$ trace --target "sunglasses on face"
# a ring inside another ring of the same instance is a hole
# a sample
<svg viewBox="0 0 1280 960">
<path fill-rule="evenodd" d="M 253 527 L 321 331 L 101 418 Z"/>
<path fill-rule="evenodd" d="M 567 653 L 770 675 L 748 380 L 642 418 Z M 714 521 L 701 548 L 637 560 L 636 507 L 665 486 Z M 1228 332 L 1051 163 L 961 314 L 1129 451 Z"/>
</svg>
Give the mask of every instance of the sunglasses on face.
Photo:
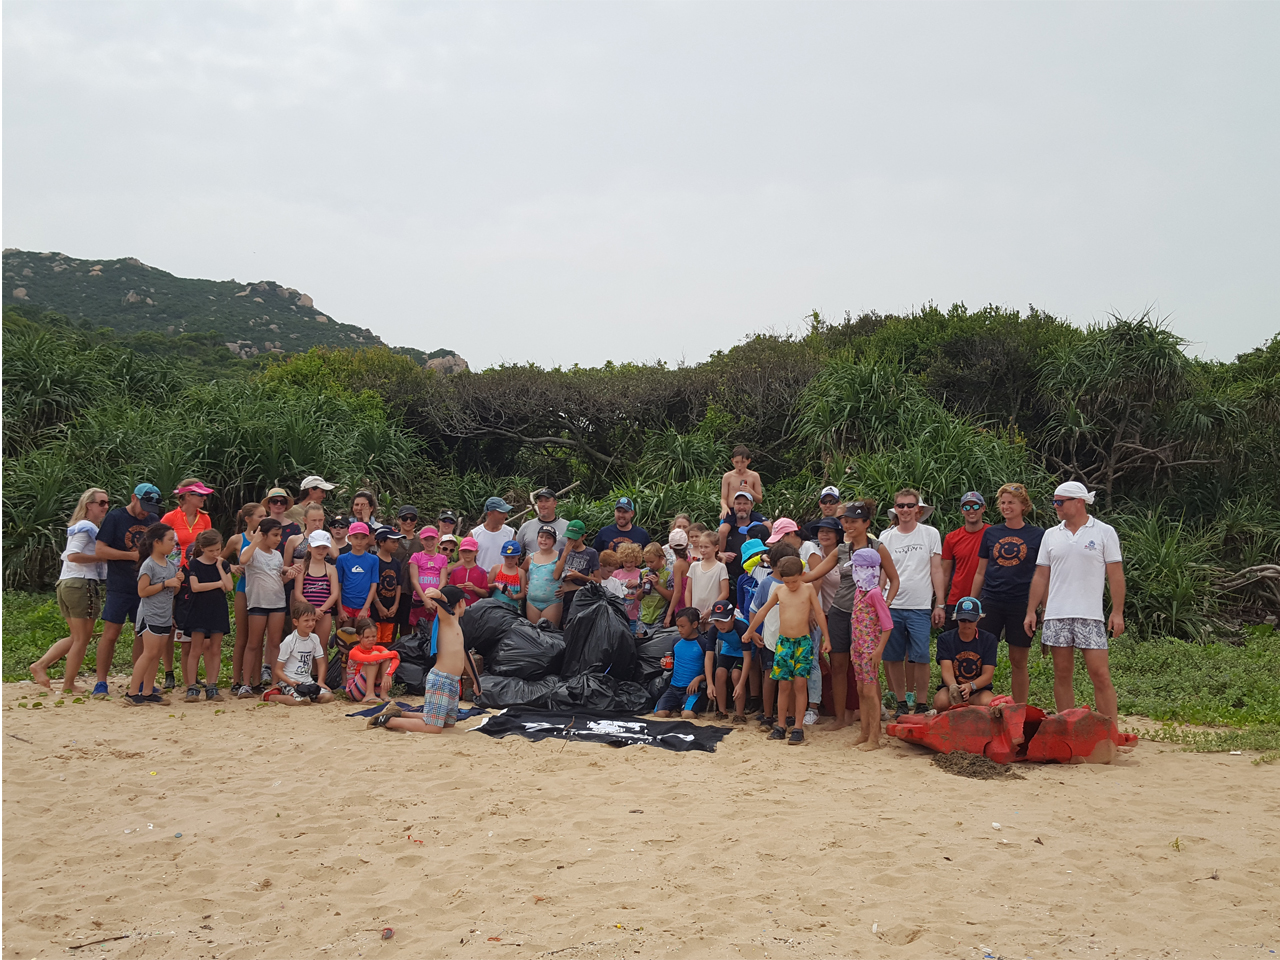
<svg viewBox="0 0 1280 960">
<path fill-rule="evenodd" d="M 1066 503 L 1074 500 L 1079 498 L 1055 498 L 1051 501 L 1054 507 L 1060 507 Z"/>
<path fill-rule="evenodd" d="M 287 505 L 288 501 L 282 498 L 274 498 L 268 501 L 270 505 Z"/>
<path fill-rule="evenodd" d="M 962 506 L 962 511 L 968 512 L 973 511 L 977 511 L 983 509 L 983 505 L 972 504 Z"/>
<path fill-rule="evenodd" d="M 895 509 L 900 510 L 904 510 L 913 509 L 917 508 L 918 504 L 916 503 L 895 503 Z"/>
<path fill-rule="evenodd" d="M 416 524 L 419 518 L 415 515 L 411 515 L 409 516 L 405 516 L 400 518 L 402 523 Z"/>
<path fill-rule="evenodd" d="M 100 500 L 92 501 L 93 504 L 102 507 L 108 506 L 110 501 L 106 499 Z"/>
</svg>

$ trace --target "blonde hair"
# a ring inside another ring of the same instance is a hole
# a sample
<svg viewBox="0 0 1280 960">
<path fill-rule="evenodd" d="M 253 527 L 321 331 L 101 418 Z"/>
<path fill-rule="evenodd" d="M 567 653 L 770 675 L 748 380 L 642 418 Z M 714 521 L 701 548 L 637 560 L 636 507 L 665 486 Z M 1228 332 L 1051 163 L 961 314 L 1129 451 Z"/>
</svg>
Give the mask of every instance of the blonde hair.
<svg viewBox="0 0 1280 960">
<path fill-rule="evenodd" d="M 661 545 L 656 542 L 651 542 L 644 547 L 642 556 L 646 560 L 657 558 L 662 558 L 665 562 L 665 554 Z"/>
<path fill-rule="evenodd" d="M 690 515 L 686 513 L 677 513 L 674 517 L 669 527 L 669 531 L 676 529 L 678 523 L 681 519 L 685 520 L 687 524 L 692 525 L 692 520 Z"/>
<path fill-rule="evenodd" d="M 181 480 L 178 485 L 178 489 L 195 484 L 205 485 L 200 478 L 191 477 Z M 177 499 L 180 504 L 183 503 L 190 494 L 188 493 L 179 494 Z"/>
<path fill-rule="evenodd" d="M 70 520 L 67 526 L 73 525 L 85 519 L 87 515 L 87 508 L 91 500 L 96 499 L 98 495 L 107 495 L 107 491 L 100 488 L 88 488 L 81 496 L 74 510 Z"/>
<path fill-rule="evenodd" d="M 638 566 L 643 560 L 644 552 L 642 547 L 638 544 L 631 542 L 626 542 L 618 545 L 616 552 L 619 560 L 624 567 L 630 565 Z"/>
<path fill-rule="evenodd" d="M 1024 516 L 1032 511 L 1032 503 L 1024 485 L 1015 483 L 1006 483 L 1000 487 L 997 493 L 996 500 L 998 505 L 999 500 L 1003 495 L 1007 494 L 1020 503 L 1023 507 Z"/>
</svg>

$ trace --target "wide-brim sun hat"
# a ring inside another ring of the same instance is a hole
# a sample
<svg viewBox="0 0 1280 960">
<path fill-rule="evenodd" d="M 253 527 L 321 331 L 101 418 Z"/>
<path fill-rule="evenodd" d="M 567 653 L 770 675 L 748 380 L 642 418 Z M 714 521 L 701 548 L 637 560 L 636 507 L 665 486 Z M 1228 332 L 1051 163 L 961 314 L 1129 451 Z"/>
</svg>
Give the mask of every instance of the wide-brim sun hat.
<svg viewBox="0 0 1280 960">
<path fill-rule="evenodd" d="M 918 513 L 916 518 L 917 522 L 922 522 L 928 519 L 935 511 L 935 507 L 927 504 L 920 500 L 918 504 Z M 890 506 L 887 511 L 890 516 L 897 517 L 896 508 Z"/>
</svg>

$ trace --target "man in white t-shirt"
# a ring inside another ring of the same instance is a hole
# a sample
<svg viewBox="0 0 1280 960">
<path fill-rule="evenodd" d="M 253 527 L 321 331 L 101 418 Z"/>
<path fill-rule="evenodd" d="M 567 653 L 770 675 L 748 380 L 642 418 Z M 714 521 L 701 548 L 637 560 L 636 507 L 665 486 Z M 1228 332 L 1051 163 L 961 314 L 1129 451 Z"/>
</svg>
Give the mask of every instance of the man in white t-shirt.
<svg viewBox="0 0 1280 960">
<path fill-rule="evenodd" d="M 895 717 L 911 712 L 924 713 L 930 708 L 930 634 L 932 626 L 941 627 L 945 620 L 945 588 L 942 570 L 942 539 L 937 529 L 920 522 L 932 515 L 934 508 L 923 503 L 918 491 L 907 488 L 899 491 L 889 512 L 897 517 L 897 524 L 881 533 L 879 539 L 890 553 L 898 572 L 900 588 L 890 606 L 893 628 L 883 655 L 886 677 L 898 703 Z"/>
<path fill-rule="evenodd" d="M 476 540 L 478 545 L 476 564 L 486 571 L 502 562 L 501 550 L 504 543 L 515 538 L 515 530 L 505 522 L 512 508 L 500 497 L 493 496 L 486 500 L 484 522 L 471 530 L 470 536 Z"/>
<path fill-rule="evenodd" d="M 1075 706 L 1073 679 L 1075 649 L 1080 649 L 1094 690 L 1095 710 L 1118 721 L 1117 695 L 1109 673 L 1107 632 L 1118 638 L 1125 629 L 1123 610 L 1126 589 L 1120 545 L 1115 529 L 1087 513 L 1096 496 L 1075 480 L 1060 485 L 1054 492 L 1053 506 L 1062 523 L 1046 530 L 1042 539 L 1023 626 L 1029 636 L 1036 628 L 1036 609 L 1045 600 L 1042 642 L 1052 649 L 1054 670 L 1054 697 L 1058 712 Z M 1108 619 L 1103 618 L 1103 585 L 1110 586 L 1112 610 Z"/>
</svg>

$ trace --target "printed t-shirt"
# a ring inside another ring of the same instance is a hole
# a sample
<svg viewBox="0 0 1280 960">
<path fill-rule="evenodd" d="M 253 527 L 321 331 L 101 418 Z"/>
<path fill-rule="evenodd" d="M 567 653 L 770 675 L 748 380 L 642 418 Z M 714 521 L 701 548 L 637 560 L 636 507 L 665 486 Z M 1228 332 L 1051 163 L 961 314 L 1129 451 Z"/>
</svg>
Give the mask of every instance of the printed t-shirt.
<svg viewBox="0 0 1280 960">
<path fill-rule="evenodd" d="M 626 603 L 627 618 L 634 620 L 639 619 L 643 579 L 643 569 L 639 568 L 629 574 L 624 568 L 620 568 L 612 574 L 611 578 L 623 586 L 623 596 Z M 638 586 L 629 588 L 625 585 L 633 580 L 639 581 Z"/>
<path fill-rule="evenodd" d="M 1066 528 L 1065 522 L 1045 531 L 1038 554 L 1037 565 L 1050 567 L 1050 581 L 1044 616 L 1045 620 L 1075 618 L 1103 621 L 1103 589 L 1106 578 L 1106 564 L 1123 560 L 1116 530 L 1109 525 L 1091 516 L 1073 536 Z"/>
<path fill-rule="evenodd" d="M 599 558 L 598 551 L 591 547 L 584 547 L 581 551 L 566 550 L 565 559 L 564 574 L 572 571 L 580 573 L 586 576 L 592 576 L 599 568 Z M 584 585 L 582 583 L 565 578 L 562 583 L 566 594 L 572 592 Z"/>
<path fill-rule="evenodd" d="M 161 516 L 160 521 L 170 526 L 175 530 L 179 551 L 182 558 L 186 558 L 188 549 L 200 533 L 211 528 L 211 522 L 210 515 L 203 510 L 199 511 L 194 524 L 189 524 L 185 513 L 178 507 Z M 280 549 L 282 550 L 286 538 L 282 538 Z"/>
<path fill-rule="evenodd" d="M 340 555 L 337 562 L 342 605 L 349 609 L 358 610 L 363 608 L 372 587 L 376 584 L 379 573 L 379 564 L 377 556 L 368 552 L 358 555 L 353 552 Z"/>
<path fill-rule="evenodd" d="M 466 599 L 469 604 L 488 595 L 489 587 L 488 575 L 486 570 L 477 564 L 469 568 L 460 563 L 448 573 L 448 581 L 450 585 L 461 586 L 465 583 L 470 583 L 482 590 L 481 596 L 474 596 L 468 591 Z"/>
<path fill-rule="evenodd" d="M 505 524 L 500 527 L 498 531 L 489 531 L 481 524 L 471 530 L 470 536 L 476 539 L 478 546 L 476 561 L 480 566 L 487 570 L 502 563 L 501 548 L 506 541 L 515 539 L 515 530 L 510 526 Z"/>
<path fill-rule="evenodd" d="M 295 630 L 281 642 L 277 661 L 283 664 L 282 671 L 291 686 L 301 683 L 313 682 L 312 669 L 313 662 L 325 660 L 324 647 L 319 637 L 314 634 L 302 636 Z M 320 680 L 323 684 L 323 673 Z"/>
<path fill-rule="evenodd" d="M 646 624 L 655 624 L 663 618 L 667 610 L 669 603 L 659 592 L 655 585 L 649 594 L 643 595 L 640 601 L 640 621 Z M 642 577 L 652 574 L 657 576 L 659 583 L 666 589 L 670 590 L 673 586 L 673 575 L 670 568 L 665 568 L 658 570 L 646 567 L 641 572 Z"/>
<path fill-rule="evenodd" d="M 929 609 L 933 606 L 933 591 L 931 575 L 931 560 L 942 553 L 941 538 L 936 528 L 923 524 L 918 524 L 910 534 L 902 533 L 896 526 L 881 532 L 880 540 L 888 550 L 895 564 L 899 577 L 899 590 L 891 605 L 892 609 L 908 610 Z"/>
<path fill-rule="evenodd" d="M 938 635 L 936 661 L 939 665 L 945 660 L 952 660 L 954 673 L 958 683 L 976 682 L 981 675 L 983 668 L 987 665 L 995 666 L 997 661 L 998 641 L 995 635 L 980 629 L 972 642 L 965 643 L 960 637 L 958 629 L 953 629 Z"/>
<path fill-rule="evenodd" d="M 977 556 L 988 561 L 982 588 L 982 599 L 990 599 L 1000 603 L 1023 604 L 1027 602 L 1041 544 L 1045 531 L 1040 527 L 1026 524 L 1015 530 L 1002 523 L 988 527 L 984 532 Z"/>
<path fill-rule="evenodd" d="M 698 676 L 704 674 L 706 653 L 714 649 L 714 643 L 707 634 L 701 632 L 696 639 L 679 639 L 673 647 L 673 669 L 671 684 L 672 689 L 685 689 Z"/>
<path fill-rule="evenodd" d="M 978 552 L 986 530 L 990 529 L 990 524 L 984 524 L 979 530 L 971 532 L 964 527 L 949 532 L 943 541 L 942 556 L 943 561 L 952 560 L 954 565 L 946 603 L 954 604 L 964 597 L 969 596 L 978 564 Z"/>
<path fill-rule="evenodd" d="M 110 548 L 122 551 L 134 551 L 147 527 L 159 521 L 156 516 L 144 511 L 142 518 L 135 517 L 124 507 L 118 507 L 108 512 L 95 538 Z M 130 593 L 136 590 L 137 562 L 130 560 L 106 560 L 106 591 Z"/>
<path fill-rule="evenodd" d="M 615 550 L 620 543 L 632 542 L 644 547 L 652 540 L 645 529 L 633 524 L 627 531 L 620 531 L 616 524 L 611 524 L 601 529 L 594 540 L 592 546 L 598 553 L 607 550 Z"/>
<path fill-rule="evenodd" d="M 424 552 L 420 552 L 413 555 L 410 559 L 411 564 L 416 565 L 418 582 L 424 592 L 430 588 L 438 589 L 442 586 L 448 564 L 448 555 L 438 552 L 432 556 Z M 422 606 L 421 602 L 415 592 L 414 597 L 416 605 Z M 412 567 L 406 568 L 413 577 Z"/>
<path fill-rule="evenodd" d="M 396 593 L 402 582 L 402 568 L 400 562 L 394 558 L 387 561 L 378 556 L 378 584 L 376 592 L 377 599 L 385 607 L 390 609 L 391 605 L 396 602 Z M 395 615 L 387 617 L 382 616 L 375 605 L 371 611 L 375 622 L 395 622 Z"/>
<path fill-rule="evenodd" d="M 165 587 L 159 592 L 146 597 L 140 597 L 136 620 L 145 622 L 150 627 L 162 628 L 172 624 L 173 608 L 173 600 L 177 587 Z M 143 575 L 147 575 L 152 586 L 175 577 L 179 569 L 179 565 L 176 560 L 169 559 L 163 564 L 157 562 L 151 557 L 147 557 L 141 564 L 138 570 L 138 582 L 139 586 Z"/>
</svg>

